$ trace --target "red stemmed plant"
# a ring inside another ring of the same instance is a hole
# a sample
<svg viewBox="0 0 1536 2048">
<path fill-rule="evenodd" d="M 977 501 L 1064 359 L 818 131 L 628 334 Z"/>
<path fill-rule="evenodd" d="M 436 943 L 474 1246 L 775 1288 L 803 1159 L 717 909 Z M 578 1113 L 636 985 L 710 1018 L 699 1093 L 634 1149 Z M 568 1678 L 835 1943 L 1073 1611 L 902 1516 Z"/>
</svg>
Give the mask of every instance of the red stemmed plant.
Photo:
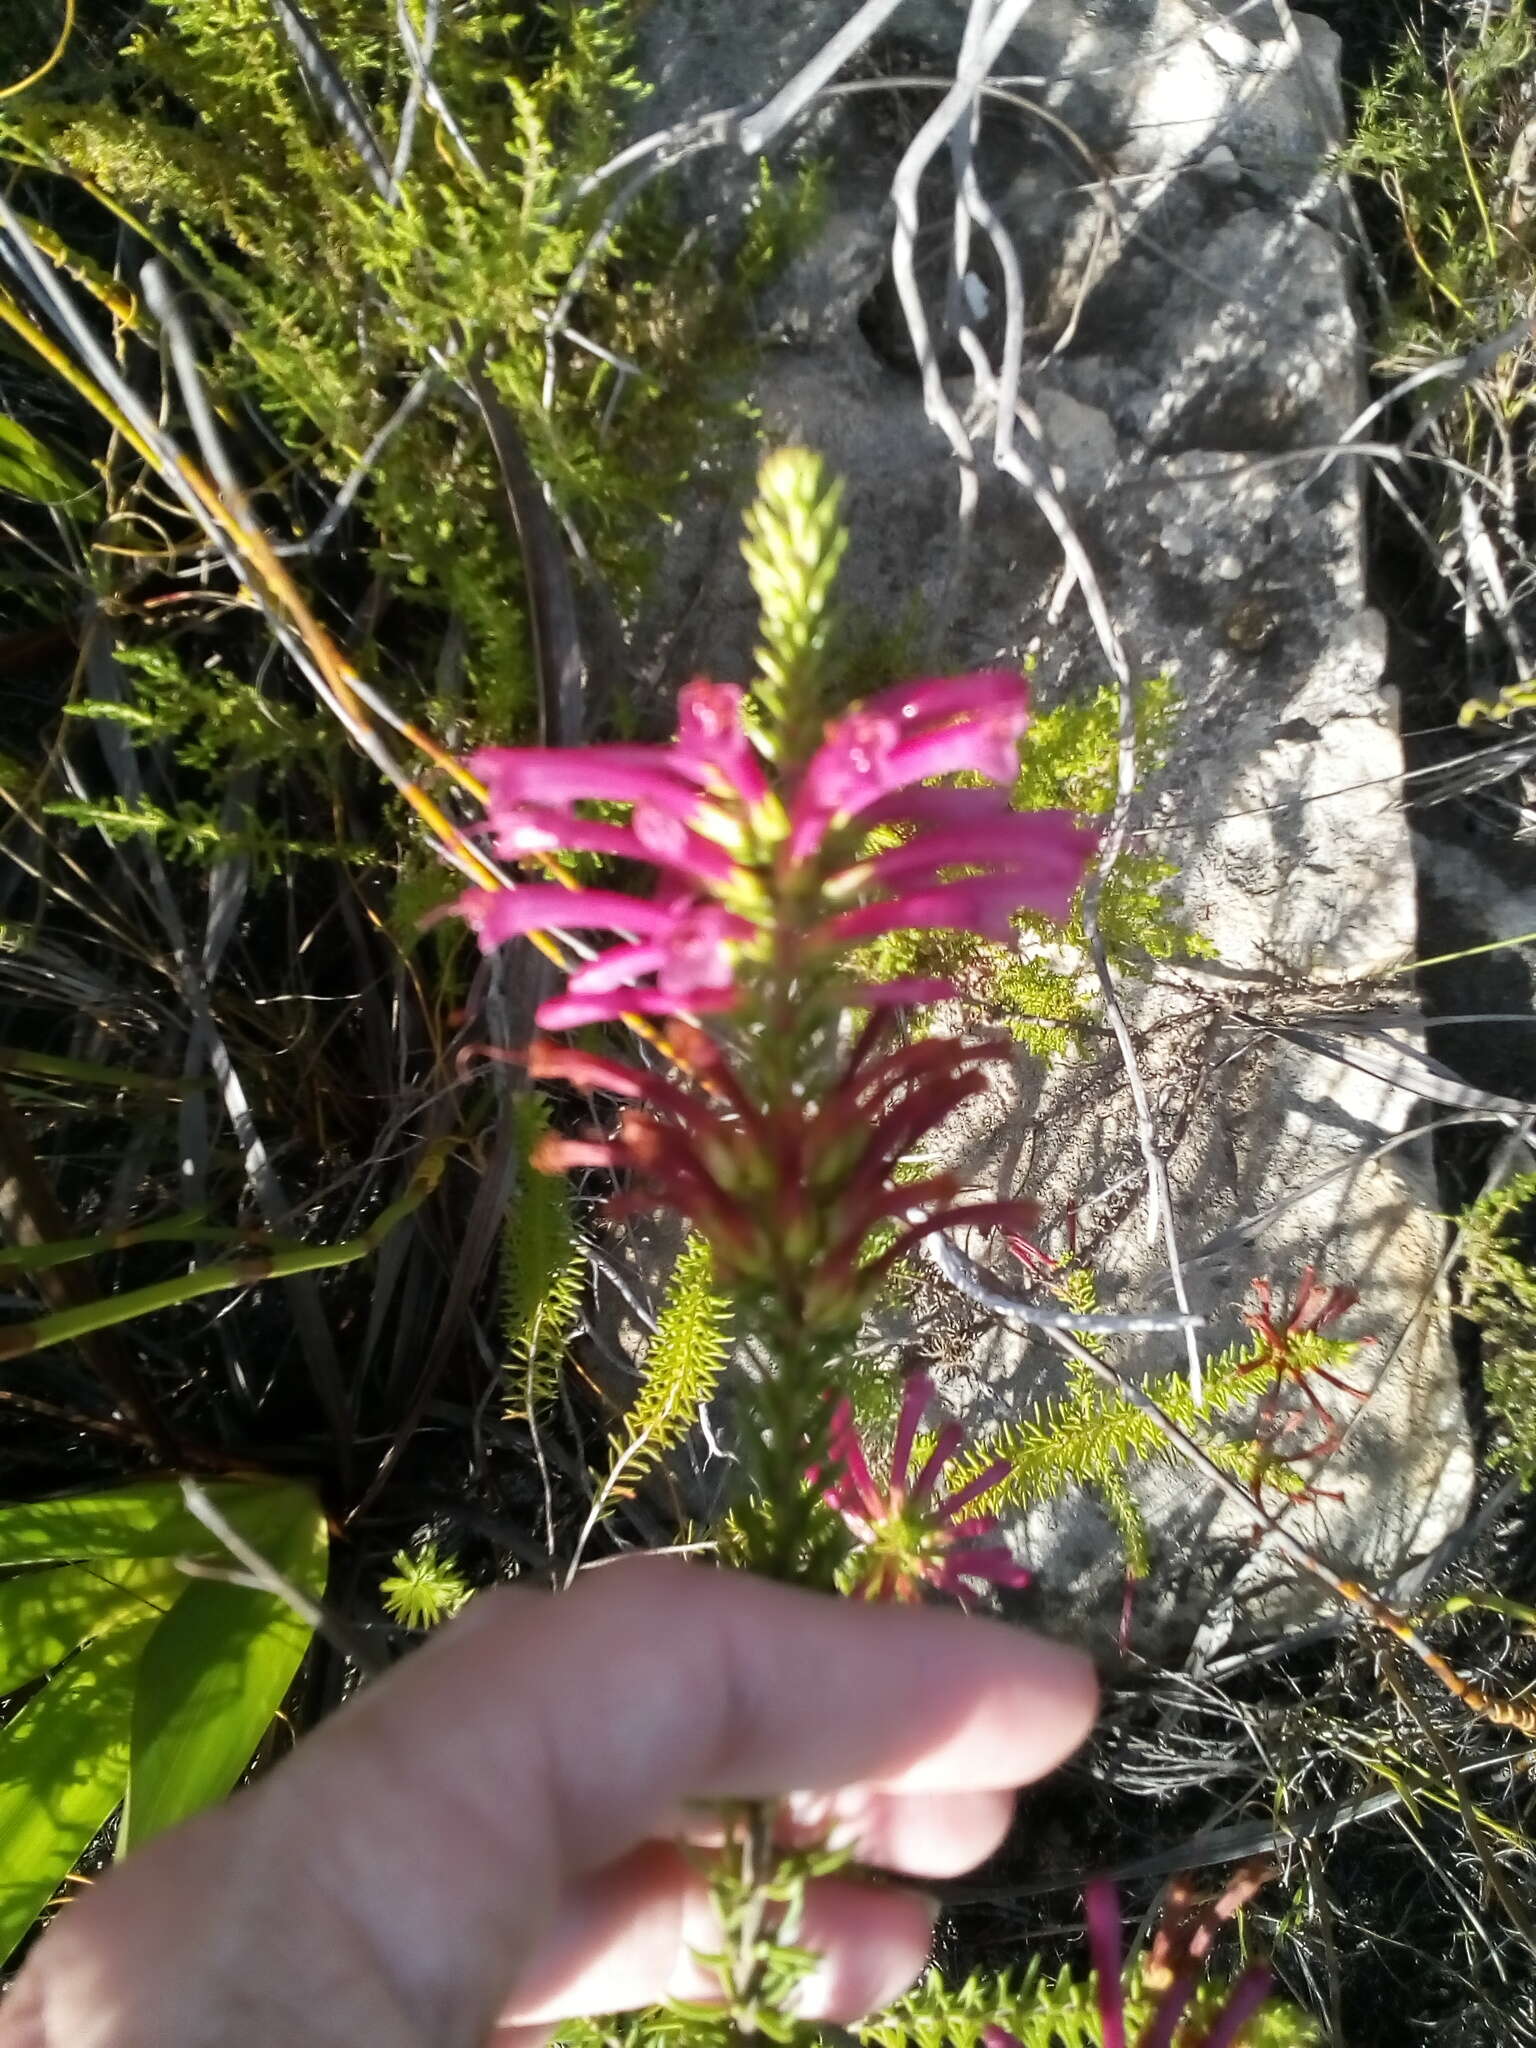
<svg viewBox="0 0 1536 2048">
<path fill-rule="evenodd" d="M 1129 2042 L 1119 1903 L 1115 1887 L 1106 1881 L 1091 1883 L 1083 1894 L 1102 2048 L 1238 2048 L 1249 2022 L 1260 2013 L 1272 1982 L 1271 1971 L 1258 1964 L 1245 1969 L 1212 2013 L 1209 1998 L 1199 2001 L 1200 1981 L 1221 1928 L 1254 1896 L 1268 1874 L 1262 1865 L 1242 1867 L 1215 1900 L 1201 1905 L 1189 1878 L 1174 1878 L 1140 1974 L 1139 1991 L 1154 1995 L 1153 2010 L 1133 2042 Z M 1015 2035 L 998 2024 L 983 2029 L 984 2048 L 1022 2048 Z"/>
<path fill-rule="evenodd" d="M 1272 1458 L 1286 1462 L 1328 1456 L 1341 1442 L 1341 1425 L 1319 1396 L 1311 1382 L 1318 1379 L 1357 1402 L 1366 1399 L 1365 1393 L 1342 1380 L 1323 1363 L 1324 1355 L 1337 1360 L 1355 1347 L 1324 1338 L 1323 1331 L 1341 1319 L 1360 1299 L 1354 1287 L 1321 1282 L 1311 1264 L 1302 1270 L 1293 1301 L 1288 1307 L 1269 1279 L 1259 1278 L 1251 1283 L 1259 1306 L 1243 1312 L 1243 1320 L 1257 1337 L 1253 1358 L 1239 1368 L 1245 1373 L 1270 1372 L 1272 1381 L 1260 1405 L 1257 1429 L 1258 1440 L 1269 1448 Z M 1281 1417 L 1278 1408 L 1287 1384 L 1297 1388 L 1324 1432 L 1317 1443 L 1282 1453 L 1277 1447 L 1283 1436 L 1303 1418 L 1296 1415 Z"/>
</svg>

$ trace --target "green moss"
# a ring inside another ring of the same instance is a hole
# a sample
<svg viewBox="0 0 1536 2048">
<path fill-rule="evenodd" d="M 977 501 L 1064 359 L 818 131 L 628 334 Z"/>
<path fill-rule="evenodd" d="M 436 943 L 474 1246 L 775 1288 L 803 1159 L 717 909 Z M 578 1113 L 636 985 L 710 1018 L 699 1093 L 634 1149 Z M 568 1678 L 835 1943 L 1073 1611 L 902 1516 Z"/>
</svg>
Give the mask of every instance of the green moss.
<svg viewBox="0 0 1536 2048">
<path fill-rule="evenodd" d="M 1481 1332 L 1483 1379 L 1488 1401 L 1500 1427 L 1492 1457 L 1516 1472 L 1527 1487 L 1536 1482 L 1536 1174 L 1524 1173 L 1483 1195 L 1461 1218 L 1463 1260 L 1460 1311 Z"/>
</svg>

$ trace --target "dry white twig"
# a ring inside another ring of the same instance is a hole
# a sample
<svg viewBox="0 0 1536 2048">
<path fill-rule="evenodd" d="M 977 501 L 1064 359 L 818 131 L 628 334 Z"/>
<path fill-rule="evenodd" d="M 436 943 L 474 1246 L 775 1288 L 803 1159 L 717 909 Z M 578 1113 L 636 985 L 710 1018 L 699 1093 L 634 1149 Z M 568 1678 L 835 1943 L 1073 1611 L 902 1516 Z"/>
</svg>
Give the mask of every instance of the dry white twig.
<svg viewBox="0 0 1536 2048">
<path fill-rule="evenodd" d="M 418 36 L 405 0 L 397 0 L 396 15 L 397 27 L 413 69 L 412 99 L 418 104 L 424 99 L 470 170 L 484 182 L 486 172 L 432 77 L 430 66 L 436 32 L 438 0 L 431 0 L 424 35 Z M 391 204 L 398 196 L 399 182 L 409 158 L 407 120 L 402 117 L 401 144 L 391 182 Z M 405 111 L 413 128 L 415 112 L 410 100 Z"/>
<path fill-rule="evenodd" d="M 985 1272 L 942 1232 L 933 1232 L 923 1240 L 923 1251 L 942 1274 L 962 1294 L 1002 1322 L 1021 1328 L 1090 1335 L 1148 1334 L 1173 1331 L 1191 1332 L 1206 1325 L 1203 1317 L 1190 1315 L 1144 1314 L 1083 1314 L 1026 1301 L 993 1285 Z M 921 1212 L 913 1212 L 911 1220 L 921 1220 Z"/>
<path fill-rule="evenodd" d="M 866 0 L 810 61 L 758 111 L 741 122 L 737 139 L 744 153 L 755 156 L 767 147 L 849 60 L 853 58 L 899 9 L 903 0 Z"/>
<path fill-rule="evenodd" d="M 224 1546 L 244 1569 L 249 1584 L 282 1600 L 296 1615 L 351 1662 L 364 1679 L 380 1675 L 385 1666 L 358 1631 L 319 1604 L 267 1559 L 228 1519 L 197 1480 L 184 1476 L 179 1483 L 186 1509 Z"/>
</svg>

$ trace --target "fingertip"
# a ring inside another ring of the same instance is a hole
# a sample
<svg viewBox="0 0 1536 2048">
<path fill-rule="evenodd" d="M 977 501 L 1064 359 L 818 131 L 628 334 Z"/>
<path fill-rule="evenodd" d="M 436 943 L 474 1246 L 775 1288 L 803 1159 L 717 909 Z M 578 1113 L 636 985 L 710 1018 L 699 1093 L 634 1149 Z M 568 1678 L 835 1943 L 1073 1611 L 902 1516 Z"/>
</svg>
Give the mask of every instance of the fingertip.
<svg viewBox="0 0 1536 2048">
<path fill-rule="evenodd" d="M 795 1990 L 788 2004 L 801 2018 L 846 2025 L 893 2002 L 920 1976 L 931 1958 L 933 1933 L 941 1908 L 940 1900 L 917 1890 L 830 1879 L 815 1886 L 808 1899 L 803 1942 L 819 1952 L 819 1962 Z"/>
<path fill-rule="evenodd" d="M 1093 1659 L 1084 1651 L 1054 1638 L 1017 1630 L 1017 1671 L 1003 1715 L 1012 1726 L 1002 1733 L 1003 1741 L 1016 1751 L 1027 1751 L 1030 1765 L 1028 1779 L 1038 1778 L 1057 1768 L 1081 1746 L 1093 1729 L 1099 1713 L 1100 1685 Z"/>
<path fill-rule="evenodd" d="M 1024 1680 L 1033 1707 L 1045 1707 L 1054 1726 L 1054 1738 L 1060 1745 L 1059 1754 L 1044 1768 L 1052 1768 L 1082 1744 L 1093 1729 L 1099 1715 L 1101 1688 L 1094 1661 L 1086 1651 L 1057 1639 L 1028 1632 Z"/>
<path fill-rule="evenodd" d="M 863 1865 L 906 1875 L 931 1878 L 951 1878 L 974 1868 L 1003 1844 L 1011 1825 L 1016 1802 L 1013 1790 L 967 1791 L 905 1794 L 861 1786 L 843 1794 L 810 1799 L 792 1795 L 786 1806 L 791 1823 L 787 1833 L 791 1841 L 827 1840 L 830 1845 L 848 1849 Z"/>
<path fill-rule="evenodd" d="M 948 1625 L 943 1641 L 930 1645 L 941 1675 L 936 1684 L 957 1706 L 944 1721 L 934 1712 L 935 1739 L 901 1769 L 876 1781 L 903 1792 L 1015 1788 L 1048 1774 L 1073 1754 L 1092 1730 L 1099 1707 L 1099 1683 L 1091 1657 L 1069 1644 L 990 1618 L 935 1614 L 930 1619 Z"/>
</svg>

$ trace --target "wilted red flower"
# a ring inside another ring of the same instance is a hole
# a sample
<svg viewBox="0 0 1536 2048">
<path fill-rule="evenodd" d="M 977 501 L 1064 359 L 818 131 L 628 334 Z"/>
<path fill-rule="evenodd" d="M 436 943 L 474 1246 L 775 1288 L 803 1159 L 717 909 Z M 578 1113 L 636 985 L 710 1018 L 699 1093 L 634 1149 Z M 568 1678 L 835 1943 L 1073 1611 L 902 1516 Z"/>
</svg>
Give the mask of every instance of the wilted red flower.
<svg viewBox="0 0 1536 2048">
<path fill-rule="evenodd" d="M 1257 1311 L 1244 1311 L 1242 1319 L 1265 1341 L 1266 1357 L 1255 1364 L 1280 1363 L 1288 1359 L 1292 1348 L 1291 1340 L 1298 1334 L 1316 1334 L 1345 1315 L 1360 1299 L 1358 1290 L 1350 1286 L 1325 1284 L 1318 1279 L 1316 1269 L 1310 1264 L 1302 1269 L 1294 1303 L 1287 1312 L 1282 1298 L 1277 1308 L 1272 1281 L 1257 1278 L 1251 1283 L 1259 1304 Z"/>
<path fill-rule="evenodd" d="M 896 1180 L 896 1167 L 954 1106 L 986 1085 L 980 1068 L 1008 1053 L 1011 1042 L 928 1039 L 884 1053 L 882 1021 L 878 1016 L 857 1041 L 841 1073 L 819 1100 L 796 1097 L 770 1111 L 756 1104 L 717 1046 L 701 1032 L 684 1027 L 674 1036 L 699 1086 L 683 1084 L 644 1069 L 545 1040 L 536 1041 L 526 1057 L 530 1075 L 616 1095 L 628 1103 L 614 1136 L 546 1137 L 534 1162 L 549 1172 L 592 1165 L 629 1176 L 610 1211 L 671 1207 L 709 1238 L 723 1279 L 773 1285 L 783 1299 L 793 1302 L 807 1329 L 834 1328 L 856 1321 L 890 1265 L 930 1231 L 950 1225 L 1030 1229 L 1039 1213 L 1030 1201 L 956 1203 L 957 1182 L 942 1173 L 916 1183 Z M 871 1231 L 894 1218 L 905 1226 L 875 1258 L 863 1257 Z"/>
<path fill-rule="evenodd" d="M 822 1491 L 859 1542 L 853 1562 L 853 1589 L 867 1599 L 914 1602 L 926 1586 L 963 1597 L 976 1584 L 1022 1588 L 1031 1577 L 1001 1541 L 987 1543 L 998 1527 L 994 1515 L 964 1516 L 963 1510 L 997 1485 L 1010 1468 L 1000 1459 L 950 1494 L 938 1492 L 946 1468 L 963 1448 L 965 1436 L 957 1424 L 945 1423 L 920 1469 L 912 1471 L 916 1435 L 934 1392 L 932 1379 L 919 1372 L 906 1380 L 888 1478 L 882 1485 L 874 1479 L 846 1397 L 836 1404 L 828 1436 L 829 1468 Z"/>
<path fill-rule="evenodd" d="M 770 781 L 745 721 L 745 692 L 734 686 L 695 680 L 680 693 L 677 737 L 669 744 L 483 749 L 469 761 L 486 786 L 488 836 L 504 859 L 574 850 L 624 857 L 656 870 L 657 884 L 649 897 L 541 882 L 466 891 L 455 904 L 487 950 L 534 930 L 605 931 L 628 936 L 570 974 L 566 993 L 542 1005 L 538 1022 L 551 1030 L 630 1015 L 698 1015 L 732 1006 L 741 953 L 791 933 L 807 961 L 897 929 L 953 929 L 1004 940 L 1019 909 L 1064 919 L 1098 837 L 1065 812 L 1013 813 L 1008 800 L 1028 715 L 1028 684 L 1013 670 L 987 670 L 973 675 L 911 683 L 880 693 L 827 725 L 823 746 L 780 787 Z M 847 991 L 860 1004 L 938 999 L 948 985 L 930 982 Z M 865 860 L 857 857 L 871 830 L 884 823 L 908 827 L 906 838 Z M 625 823 L 591 819 L 577 807 L 597 802 L 628 808 Z M 935 785 L 934 778 L 963 774 L 985 778 L 984 786 Z"/>
<path fill-rule="evenodd" d="M 1306 1450 L 1287 1452 L 1287 1459 L 1321 1456 L 1338 1447 L 1340 1426 L 1310 1383 L 1317 1378 L 1356 1401 L 1366 1396 L 1328 1370 L 1317 1353 L 1327 1345 L 1316 1342 L 1327 1325 L 1337 1322 L 1360 1300 L 1358 1289 L 1320 1282 L 1313 1265 L 1301 1270 L 1294 1303 L 1287 1311 L 1283 1299 L 1277 1304 L 1272 1282 L 1258 1278 L 1251 1283 L 1259 1305 L 1256 1311 L 1244 1311 L 1242 1319 L 1260 1339 L 1254 1357 L 1239 1367 L 1244 1374 L 1272 1369 L 1273 1381 L 1260 1410 L 1259 1429 L 1261 1439 L 1273 1445 L 1295 1416 L 1276 1426 L 1280 1394 L 1287 1380 L 1296 1386 L 1325 1430 L 1322 1440 Z"/>
</svg>

